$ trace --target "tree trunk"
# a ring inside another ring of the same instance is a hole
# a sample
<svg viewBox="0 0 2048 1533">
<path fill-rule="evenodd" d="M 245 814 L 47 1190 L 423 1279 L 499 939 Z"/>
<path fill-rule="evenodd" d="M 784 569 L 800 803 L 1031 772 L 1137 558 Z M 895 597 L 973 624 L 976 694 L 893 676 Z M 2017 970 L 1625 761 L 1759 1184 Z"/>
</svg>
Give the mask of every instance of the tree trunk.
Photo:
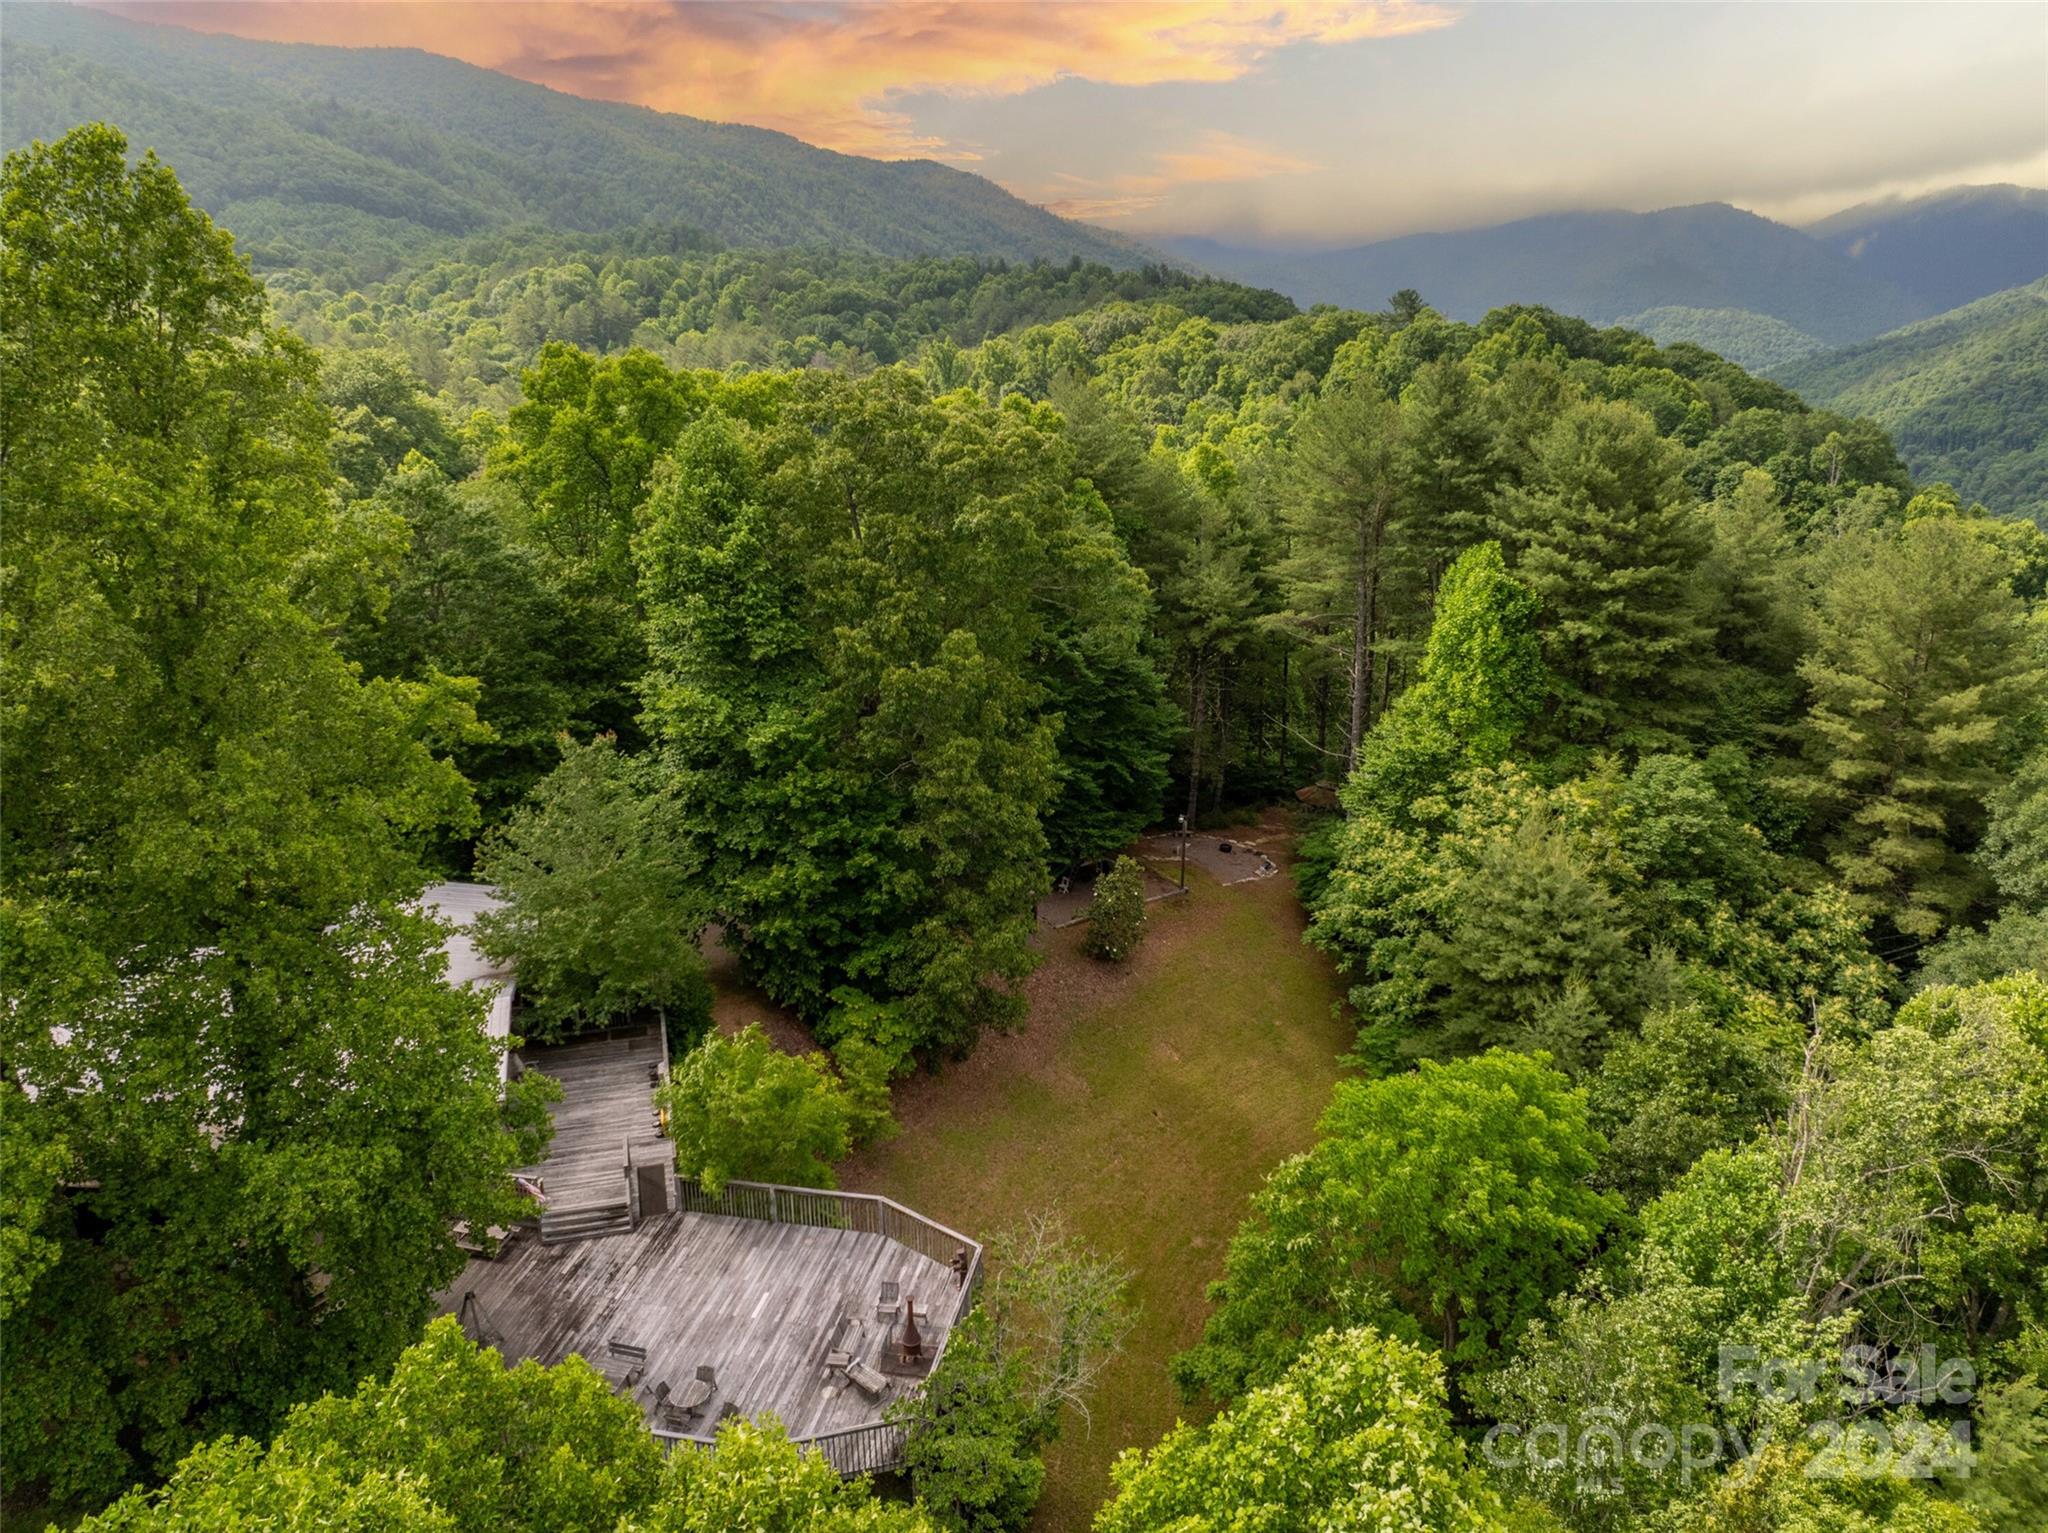
<svg viewBox="0 0 2048 1533">
<path fill-rule="evenodd" d="M 1192 829 L 1198 813 L 1198 797 L 1201 774 L 1204 727 L 1203 709 L 1206 686 L 1207 652 L 1203 650 L 1196 653 L 1191 662 L 1191 696 L 1189 712 L 1190 732 L 1190 757 L 1186 820 L 1187 829 Z"/>
<path fill-rule="evenodd" d="M 1379 545 L 1386 512 L 1384 497 L 1375 503 L 1370 514 L 1361 519 L 1359 530 L 1358 569 L 1354 599 L 1353 630 L 1350 663 L 1351 702 L 1346 761 L 1347 773 L 1356 770 L 1360 745 L 1371 708 L 1374 679 L 1377 587 L 1379 576 Z"/>
<path fill-rule="evenodd" d="M 1291 738 L 1289 730 L 1289 708 L 1291 689 L 1289 665 L 1290 653 L 1283 643 L 1281 658 L 1279 726 L 1277 746 L 1277 766 L 1280 781 L 1284 784 L 1290 778 Z"/>
<path fill-rule="evenodd" d="M 1374 681 L 1374 648 L 1372 642 L 1377 586 L 1377 568 L 1362 562 L 1356 593 L 1350 667 L 1350 714 L 1347 733 L 1346 773 L 1356 769 L 1360 743 L 1365 729 Z"/>
<path fill-rule="evenodd" d="M 1217 725 L 1218 738 L 1217 759 L 1217 781 L 1212 804 L 1217 813 L 1222 811 L 1230 748 L 1229 727 L 1229 710 L 1232 676 L 1227 665 L 1219 682 Z"/>
</svg>

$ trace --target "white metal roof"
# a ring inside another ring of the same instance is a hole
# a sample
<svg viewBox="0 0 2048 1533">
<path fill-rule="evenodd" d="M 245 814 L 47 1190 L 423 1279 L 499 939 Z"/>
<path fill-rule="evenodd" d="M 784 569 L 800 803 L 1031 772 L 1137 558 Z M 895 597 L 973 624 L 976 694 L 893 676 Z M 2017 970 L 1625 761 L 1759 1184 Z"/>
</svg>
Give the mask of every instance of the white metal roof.
<svg viewBox="0 0 2048 1533">
<path fill-rule="evenodd" d="M 494 886 L 465 882 L 445 882 L 429 885 L 422 893 L 421 904 L 428 912 L 453 929 L 445 945 L 447 983 L 494 991 L 485 1030 L 494 1041 L 502 1042 L 509 1036 L 515 987 L 512 963 L 496 961 L 479 952 L 467 931 L 479 915 L 502 908 L 505 903 Z M 505 1070 L 505 1060 L 500 1061 L 501 1076 Z"/>
</svg>

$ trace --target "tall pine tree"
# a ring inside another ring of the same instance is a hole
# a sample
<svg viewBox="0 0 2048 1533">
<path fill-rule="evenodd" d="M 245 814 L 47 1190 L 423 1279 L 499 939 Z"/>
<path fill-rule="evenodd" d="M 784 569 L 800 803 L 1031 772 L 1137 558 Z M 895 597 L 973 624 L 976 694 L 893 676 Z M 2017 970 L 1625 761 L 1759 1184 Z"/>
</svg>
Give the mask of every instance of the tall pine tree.
<svg viewBox="0 0 2048 1533">
<path fill-rule="evenodd" d="M 1965 854 L 1985 825 L 1984 799 L 2003 781 L 2001 744 L 2013 723 L 2041 702 L 2048 675 L 2027 639 L 2024 606 L 2011 590 L 1999 550 L 1953 517 L 1924 517 L 1893 533 L 1869 533 L 1845 541 L 1835 552 L 1817 605 L 1815 650 L 1800 668 L 1811 699 L 1803 726 L 1805 765 L 1795 784 L 1816 804 L 1827 862 L 1864 907 L 1907 938 L 1929 939 L 1963 914 L 1985 889 L 1986 879 Z"/>
<path fill-rule="evenodd" d="M 1541 438 L 1530 482 L 1502 494 L 1496 523 L 1518 575 L 1543 602 L 1545 659 L 1558 681 L 1558 704 L 1553 726 L 1559 745 L 1653 749 L 1679 742 L 1701 716 L 1700 690 L 1711 660 L 1712 627 L 1695 597 L 1698 569 L 1710 546 L 1710 529 L 1683 486 L 1683 451 L 1659 435 L 1651 418 L 1626 404 L 1592 401 L 1567 408 Z"/>
</svg>

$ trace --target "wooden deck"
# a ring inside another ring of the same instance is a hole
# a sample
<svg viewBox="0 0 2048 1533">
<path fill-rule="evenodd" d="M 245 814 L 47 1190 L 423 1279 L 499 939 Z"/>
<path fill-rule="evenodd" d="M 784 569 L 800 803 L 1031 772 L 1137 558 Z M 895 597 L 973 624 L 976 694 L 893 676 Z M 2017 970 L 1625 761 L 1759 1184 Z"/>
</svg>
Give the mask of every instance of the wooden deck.
<svg viewBox="0 0 2048 1533">
<path fill-rule="evenodd" d="M 894 1281 L 913 1302 L 927 1347 L 940 1347 L 964 1295 L 951 1268 L 879 1234 L 682 1211 L 649 1220 L 635 1231 L 553 1246 L 527 1240 L 498 1260 L 474 1260 L 442 1300 L 445 1312 L 462 1313 L 464 1295 L 475 1295 L 464 1321 L 473 1338 L 497 1347 L 509 1361 L 531 1357 L 549 1365 L 577 1353 L 616 1378 L 626 1371 L 611 1357 L 611 1341 L 646 1349 L 645 1371 L 633 1394 L 650 1413 L 652 1388 L 662 1380 L 679 1390 L 705 1364 L 716 1370 L 718 1386 L 694 1430 L 709 1432 L 728 1403 L 748 1418 L 772 1410 L 794 1437 L 807 1438 L 878 1422 L 887 1406 L 915 1381 L 890 1376 L 883 1399 L 871 1402 L 822 1361 L 845 1319 L 843 1347 L 878 1367 L 895 1330 L 875 1317 L 882 1282 Z"/>
<path fill-rule="evenodd" d="M 682 1432 L 708 1438 L 722 1414 L 776 1414 L 794 1439 L 813 1439 L 845 1473 L 889 1467 L 900 1453 L 901 1433 L 883 1424 L 883 1414 L 917 1379 L 890 1373 L 899 1322 L 876 1313 L 884 1282 L 913 1304 L 926 1350 L 934 1358 L 971 1297 L 980 1247 L 883 1198 L 733 1183 L 717 1199 L 676 1183 L 670 1171 L 670 1207 L 633 1228 L 550 1245 L 529 1234 L 494 1259 L 475 1258 L 438 1301 L 477 1341 L 498 1348 L 508 1362 L 532 1358 L 548 1365 L 581 1354 L 635 1400 L 655 1427 L 655 1388 L 665 1382 L 679 1393 L 706 1365 L 716 1371 L 717 1389 Z M 544 1180 L 551 1214 L 626 1201 L 624 1165 L 630 1153 L 671 1153 L 665 1141 L 647 1142 L 655 1124 L 648 1070 L 660 1060 L 660 1035 L 621 1033 L 554 1048 L 522 1050 L 526 1065 L 560 1079 L 565 1095 L 553 1110 L 557 1133 L 546 1162 L 523 1172 Z M 869 1399 L 823 1360 L 835 1346 L 887 1377 L 881 1399 Z"/>
<path fill-rule="evenodd" d="M 662 1068 L 659 1030 L 643 1026 L 560 1046 L 523 1048 L 519 1055 L 526 1068 L 557 1078 L 563 1086 L 563 1100 L 551 1108 L 555 1132 L 546 1161 L 521 1173 L 541 1179 L 549 1196 L 549 1209 L 557 1212 L 626 1201 L 624 1144 L 658 1133 L 649 1072 Z"/>
</svg>

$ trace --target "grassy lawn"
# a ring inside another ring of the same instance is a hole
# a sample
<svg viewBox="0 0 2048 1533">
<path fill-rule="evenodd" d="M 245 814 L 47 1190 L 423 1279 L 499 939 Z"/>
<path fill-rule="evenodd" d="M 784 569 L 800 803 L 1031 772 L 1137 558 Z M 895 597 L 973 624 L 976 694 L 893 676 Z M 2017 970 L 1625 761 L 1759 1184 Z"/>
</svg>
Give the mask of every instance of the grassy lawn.
<svg viewBox="0 0 2048 1533">
<path fill-rule="evenodd" d="M 1301 915 L 1287 876 L 1225 889 L 1191 869 L 1192 897 L 1155 903 L 1145 945 L 1123 969 L 1092 962 L 1079 952 L 1080 927 L 1043 934 L 1047 960 L 1033 980 L 1031 1020 L 1019 1034 L 987 1040 L 969 1061 L 899 1088 L 900 1135 L 842 1168 L 842 1186 L 880 1192 L 972 1233 L 985 1234 L 1033 1210 L 1057 1207 L 1090 1243 L 1134 1269 L 1139 1323 L 1094 1402 L 1092 1431 L 1075 1421 L 1049 1455 L 1049 1483 L 1035 1526 L 1045 1530 L 1084 1530 L 1107 1493 L 1107 1467 L 1120 1448 L 1153 1443 L 1183 1410 L 1165 1372 L 1169 1359 L 1197 1337 L 1207 1308 L 1203 1296 L 1255 1186 L 1278 1160 L 1308 1144 L 1352 1035 L 1331 1013 L 1340 989 L 1324 961 L 1300 943 Z"/>
</svg>

